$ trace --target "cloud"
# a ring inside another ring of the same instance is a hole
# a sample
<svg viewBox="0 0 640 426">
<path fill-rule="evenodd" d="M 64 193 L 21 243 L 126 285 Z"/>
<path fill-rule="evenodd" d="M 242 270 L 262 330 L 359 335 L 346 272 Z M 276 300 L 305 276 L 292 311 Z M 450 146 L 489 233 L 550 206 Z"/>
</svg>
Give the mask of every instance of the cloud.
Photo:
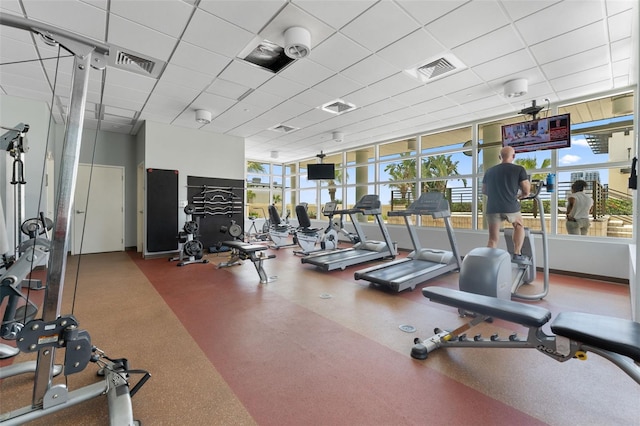
<svg viewBox="0 0 640 426">
<path fill-rule="evenodd" d="M 559 159 L 559 163 L 562 165 L 566 165 L 576 163 L 582 158 L 580 156 L 567 154 L 568 155 L 565 155 Z"/>
<path fill-rule="evenodd" d="M 572 139 L 571 144 L 573 146 L 578 146 L 587 147 L 589 146 L 587 140 L 583 138 L 574 138 L 576 139 Z"/>
</svg>

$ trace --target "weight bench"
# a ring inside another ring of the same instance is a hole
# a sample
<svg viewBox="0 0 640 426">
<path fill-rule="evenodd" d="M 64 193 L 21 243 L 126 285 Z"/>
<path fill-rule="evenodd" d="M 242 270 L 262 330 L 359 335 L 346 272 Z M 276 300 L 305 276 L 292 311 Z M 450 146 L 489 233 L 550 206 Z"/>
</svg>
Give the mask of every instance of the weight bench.
<svg viewBox="0 0 640 426">
<path fill-rule="evenodd" d="M 268 247 L 264 245 L 246 243 L 241 241 L 226 241 L 221 244 L 230 248 L 231 250 L 231 256 L 229 261 L 218 264 L 217 269 L 241 264 L 243 260 L 249 259 L 254 265 L 260 278 L 260 283 L 263 284 L 274 281 L 276 278 L 275 276 L 269 277 L 266 273 L 263 266 L 263 260 L 272 259 L 276 257 L 275 255 L 266 255 L 263 253 Z"/>
<path fill-rule="evenodd" d="M 440 287 L 428 287 L 422 289 L 423 295 L 432 301 L 457 308 L 461 311 L 474 313 L 473 318 L 465 324 L 452 331 L 435 330 L 436 335 L 424 340 L 416 338 L 410 355 L 416 359 L 426 359 L 429 352 L 441 347 L 465 347 L 534 348 L 559 362 L 563 362 L 573 358 L 587 360 L 586 352 L 592 352 L 607 359 L 620 368 L 640 385 L 640 323 L 623 319 L 576 312 L 562 312 L 550 323 L 551 331 L 556 335 L 547 335 L 541 328 L 551 320 L 551 312 L 544 308 L 502 299 Z M 526 340 L 520 340 L 515 333 L 503 340 L 496 333 L 485 339 L 479 334 L 468 340 L 465 331 L 491 318 L 496 318 L 523 325 L 529 329 Z"/>
</svg>

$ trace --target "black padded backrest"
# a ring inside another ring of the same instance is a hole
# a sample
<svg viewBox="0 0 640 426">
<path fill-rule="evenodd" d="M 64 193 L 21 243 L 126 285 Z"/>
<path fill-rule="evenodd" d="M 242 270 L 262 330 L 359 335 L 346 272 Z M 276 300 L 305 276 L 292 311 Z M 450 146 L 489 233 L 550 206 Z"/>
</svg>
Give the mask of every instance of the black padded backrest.
<svg viewBox="0 0 640 426">
<path fill-rule="evenodd" d="M 281 223 L 281 219 L 279 215 L 275 206 L 274 205 L 270 205 L 268 206 L 269 218 L 270 220 L 273 225 L 278 225 Z"/>
<path fill-rule="evenodd" d="M 299 226 L 303 228 L 309 228 L 311 227 L 311 223 L 307 212 L 307 208 L 303 205 L 297 205 L 295 208 L 296 215 L 299 223 Z"/>
</svg>

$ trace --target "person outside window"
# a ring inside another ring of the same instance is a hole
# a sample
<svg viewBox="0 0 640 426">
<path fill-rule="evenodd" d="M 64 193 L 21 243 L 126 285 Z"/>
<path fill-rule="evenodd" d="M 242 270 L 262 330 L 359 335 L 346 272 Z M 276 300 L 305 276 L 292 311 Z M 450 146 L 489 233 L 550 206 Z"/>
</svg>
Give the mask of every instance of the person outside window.
<svg viewBox="0 0 640 426">
<path fill-rule="evenodd" d="M 515 156 L 515 150 L 508 146 L 502 148 L 500 152 L 501 163 L 489 168 L 485 174 L 482 187 L 483 192 L 487 197 L 486 213 L 489 230 L 489 240 L 487 246 L 491 248 L 497 248 L 500 234 L 500 227 L 503 221 L 508 221 L 514 227 L 513 238 L 514 251 L 512 260 L 517 263 L 528 263 L 529 259 L 521 253 L 525 235 L 524 227 L 521 212 L 520 199 L 528 196 L 530 191 L 530 182 L 525 168 L 513 163 Z"/>
<path fill-rule="evenodd" d="M 593 199 L 583 191 L 587 186 L 587 182 L 583 180 L 577 180 L 572 184 L 571 189 L 572 193 L 568 196 L 568 200 L 566 218 L 567 218 L 566 227 L 569 234 L 580 235 L 587 235 L 590 224 L 589 216 L 592 210 L 593 204 Z"/>
</svg>

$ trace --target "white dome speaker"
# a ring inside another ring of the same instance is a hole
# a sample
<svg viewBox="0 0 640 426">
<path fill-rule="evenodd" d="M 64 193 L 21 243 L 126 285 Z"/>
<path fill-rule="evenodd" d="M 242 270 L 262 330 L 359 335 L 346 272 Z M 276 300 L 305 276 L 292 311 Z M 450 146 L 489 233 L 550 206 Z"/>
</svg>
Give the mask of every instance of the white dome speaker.
<svg viewBox="0 0 640 426">
<path fill-rule="evenodd" d="M 203 110 L 199 109 L 201 110 L 196 110 L 196 122 L 197 122 L 201 124 L 209 124 L 211 121 L 212 117 L 212 113 L 206 110 Z"/>
<path fill-rule="evenodd" d="M 508 81 L 504 85 L 504 96 L 509 98 L 518 97 L 522 96 L 527 94 L 528 90 L 528 81 L 525 79 L 517 79 Z"/>
<path fill-rule="evenodd" d="M 293 59 L 303 58 L 309 55 L 311 47 L 311 36 L 309 31 L 302 27 L 289 27 L 284 33 L 284 51 L 287 56 Z"/>
<path fill-rule="evenodd" d="M 332 133 L 332 137 L 334 141 L 338 143 L 342 143 L 344 140 L 344 133 L 336 131 Z"/>
</svg>

